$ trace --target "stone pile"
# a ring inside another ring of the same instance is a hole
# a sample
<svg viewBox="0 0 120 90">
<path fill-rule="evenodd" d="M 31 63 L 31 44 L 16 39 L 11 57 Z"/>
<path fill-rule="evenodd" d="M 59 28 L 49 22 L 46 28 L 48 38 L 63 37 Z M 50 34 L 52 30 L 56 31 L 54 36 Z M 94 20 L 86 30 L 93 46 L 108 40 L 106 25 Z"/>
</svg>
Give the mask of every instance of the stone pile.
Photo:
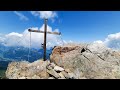
<svg viewBox="0 0 120 90">
<path fill-rule="evenodd" d="M 27 61 L 18 62 L 14 62 L 10 63 L 7 69 L 6 73 L 6 77 L 10 79 L 75 79 L 75 77 L 73 73 L 68 69 L 65 69 L 61 67 L 54 64 L 55 63 L 50 63 L 50 61 L 47 61 L 39 60 L 37 61 L 36 61 L 32 63 L 26 62 Z"/>
</svg>

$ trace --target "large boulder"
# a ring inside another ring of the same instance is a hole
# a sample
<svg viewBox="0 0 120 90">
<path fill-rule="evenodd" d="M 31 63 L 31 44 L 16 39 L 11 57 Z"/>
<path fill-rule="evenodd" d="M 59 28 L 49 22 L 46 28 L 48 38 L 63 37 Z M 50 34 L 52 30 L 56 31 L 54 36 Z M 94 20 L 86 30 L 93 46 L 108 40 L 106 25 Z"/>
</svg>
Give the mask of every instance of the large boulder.
<svg viewBox="0 0 120 90">
<path fill-rule="evenodd" d="M 59 46 L 54 48 L 50 57 L 51 62 L 53 62 L 59 66 L 60 66 L 66 70 L 67 69 L 69 69 L 73 74 L 74 72 L 74 77 L 78 79 L 83 77 L 86 78 L 102 78 L 100 79 L 107 78 L 120 78 L 119 74 L 120 74 L 119 68 L 120 66 L 120 52 L 116 51 L 113 50 L 108 48 L 103 45 L 87 44 L 82 44 L 80 45 L 73 45 L 68 46 L 66 45 L 61 47 Z"/>
<path fill-rule="evenodd" d="M 53 49 L 51 56 L 50 54 L 50 58 L 51 62 L 53 62 L 59 66 L 64 67 L 66 67 L 67 65 L 68 69 L 70 65 L 70 67 L 73 66 L 73 62 L 77 60 L 74 60 L 74 58 L 75 58 L 77 54 L 80 54 L 77 52 L 80 52 L 85 49 L 83 47 L 75 46 L 71 47 L 73 46 L 67 47 L 69 46 L 65 46 L 63 47 L 55 47 L 54 50 Z"/>
</svg>

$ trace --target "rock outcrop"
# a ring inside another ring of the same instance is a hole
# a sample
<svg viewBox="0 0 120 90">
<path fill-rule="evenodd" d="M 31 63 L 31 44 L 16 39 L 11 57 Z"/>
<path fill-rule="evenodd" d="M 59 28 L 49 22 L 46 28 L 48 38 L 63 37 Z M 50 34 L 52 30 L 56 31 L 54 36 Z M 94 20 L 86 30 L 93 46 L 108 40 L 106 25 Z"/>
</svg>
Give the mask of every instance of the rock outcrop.
<svg viewBox="0 0 120 90">
<path fill-rule="evenodd" d="M 51 62 L 49 61 L 37 60 L 39 61 L 36 61 L 32 63 L 26 62 L 27 61 L 17 62 L 11 62 L 8 67 L 6 73 L 6 77 L 9 79 L 67 79 L 65 78 L 70 79 L 74 78 L 73 77 L 61 67 L 58 66 L 53 63 L 49 63 Z M 64 70 L 64 74 L 63 72 Z"/>
<path fill-rule="evenodd" d="M 48 78 L 48 74 L 46 72 L 46 65 L 50 64 L 49 63 L 49 61 L 37 60 L 39 61 L 36 61 L 32 63 L 26 62 L 28 61 L 16 62 L 11 62 L 8 66 L 6 73 L 6 77 L 10 79 L 20 79 L 18 78 L 23 79 L 24 78 L 28 79 L 32 78 L 30 79 L 34 78 L 35 79 L 46 78 L 44 79 Z"/>
<path fill-rule="evenodd" d="M 108 48 L 102 45 L 90 44 L 80 44 L 76 45 L 67 45 L 61 46 L 63 47 L 58 46 L 54 48 L 51 55 L 50 56 L 50 62 L 48 59 L 47 61 L 39 60 L 32 63 L 26 62 L 27 61 L 17 62 L 13 62 L 9 64 L 6 73 L 6 77 L 10 79 L 116 79 L 114 78 L 120 79 L 120 52 Z"/>
<path fill-rule="evenodd" d="M 99 79 L 110 78 L 120 78 L 120 52 L 116 51 L 115 51 L 104 46 L 97 45 L 93 44 L 83 44 L 79 45 L 66 45 L 62 47 L 55 47 L 50 57 L 52 63 L 53 62 L 59 66 L 60 66 L 65 69 L 69 69 L 72 73 L 73 72 L 76 78 L 79 79 L 84 77 L 85 78 L 92 79 L 101 78 Z"/>
</svg>

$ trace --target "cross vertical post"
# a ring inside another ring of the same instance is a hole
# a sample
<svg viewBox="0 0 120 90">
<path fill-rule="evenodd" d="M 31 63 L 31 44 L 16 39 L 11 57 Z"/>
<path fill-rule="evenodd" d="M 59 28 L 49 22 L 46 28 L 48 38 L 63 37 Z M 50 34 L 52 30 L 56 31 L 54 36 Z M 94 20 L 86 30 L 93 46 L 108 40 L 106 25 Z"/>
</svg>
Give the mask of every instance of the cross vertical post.
<svg viewBox="0 0 120 90">
<path fill-rule="evenodd" d="M 44 30 L 45 28 L 44 33 L 44 62 L 46 59 L 46 42 L 47 34 L 46 36 L 47 28 L 47 20 L 49 19 L 45 19 L 45 26 Z"/>
</svg>

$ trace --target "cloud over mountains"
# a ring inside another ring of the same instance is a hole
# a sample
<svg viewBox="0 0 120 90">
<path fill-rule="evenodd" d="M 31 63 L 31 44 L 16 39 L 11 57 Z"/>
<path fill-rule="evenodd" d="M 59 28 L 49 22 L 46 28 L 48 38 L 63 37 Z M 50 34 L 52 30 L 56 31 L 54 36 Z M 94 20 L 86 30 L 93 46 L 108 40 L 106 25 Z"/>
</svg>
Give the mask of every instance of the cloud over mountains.
<svg viewBox="0 0 120 90">
<path fill-rule="evenodd" d="M 115 50 L 120 50 L 120 32 L 117 33 L 108 35 L 107 38 L 106 37 L 104 41 L 98 40 L 93 43 L 97 45 L 99 45 L 97 44 L 107 46 L 108 48 L 117 49 Z"/>
<path fill-rule="evenodd" d="M 30 31 L 29 33 L 27 28 L 23 33 L 12 32 L 8 34 L 4 35 L 1 34 L 0 37 L 0 43 L 1 43 L 6 46 L 20 46 L 29 47 L 30 43 Z M 41 46 L 41 43 L 43 43 L 44 35 L 43 33 L 38 33 L 32 32 L 31 35 L 31 47 L 38 48 L 42 47 Z M 47 47 L 50 48 L 48 47 L 53 47 L 55 45 L 61 45 L 63 44 L 61 40 L 60 41 L 60 36 L 51 34 L 47 34 Z M 34 30 L 39 30 L 44 31 L 44 23 L 40 28 L 36 27 L 30 28 Z M 47 27 L 47 31 L 51 31 L 50 32 L 58 30 L 57 31 L 59 32 L 59 29 L 57 29 L 53 30 L 52 27 L 48 26 Z"/>
<path fill-rule="evenodd" d="M 0 37 L 0 43 L 6 46 L 19 46 L 30 47 L 30 32 L 28 32 L 29 27 L 28 29 L 27 27 L 27 29 L 25 29 L 22 33 L 14 32 L 9 33 L 5 35 L 4 36 L 1 32 Z M 35 17 L 39 17 L 41 19 L 47 18 L 53 21 L 51 22 L 54 22 L 56 16 L 57 17 L 58 17 L 56 12 L 54 11 L 31 11 L 28 13 L 30 13 Z M 43 33 L 38 33 L 32 32 L 31 35 L 31 47 L 38 48 L 40 48 L 42 43 L 43 43 L 44 35 Z M 63 43 L 60 38 L 60 36 L 51 34 L 47 34 L 47 45 L 48 49 L 50 47 L 52 47 L 56 45 L 62 45 Z M 23 14 L 17 11 L 14 11 L 14 15 L 15 13 L 20 19 L 21 20 L 29 20 L 29 18 Z M 35 30 L 39 30 L 44 31 L 44 24 L 40 27 L 32 27 L 31 29 Z M 59 32 L 59 29 L 57 29 L 53 30 L 52 27 L 51 28 L 48 24 L 47 27 L 47 31 L 53 32 L 54 31 Z"/>
<path fill-rule="evenodd" d="M 29 33 L 27 28 L 23 33 L 12 32 L 8 34 L 5 35 L 1 34 L 0 35 L 0 43 L 6 46 L 20 46 L 29 47 L 30 45 L 30 31 Z M 119 33 L 111 34 L 106 37 L 104 41 L 98 40 L 93 42 L 94 46 L 104 47 L 102 46 L 104 46 L 118 50 L 120 50 L 120 31 Z M 69 43 L 74 43 L 74 42 L 70 40 L 71 41 L 68 41 L 62 40 L 60 36 L 59 35 L 47 34 L 47 48 L 52 47 L 58 45 L 63 45 Z M 44 35 L 43 33 L 31 33 L 31 47 L 37 48 L 41 48 L 41 43 L 43 43 Z M 34 27 L 31 29 L 35 30 L 39 30 L 44 31 L 44 23 L 40 28 L 38 27 Z M 47 27 L 47 31 L 53 32 L 54 31 L 58 31 L 59 33 L 59 29 L 57 29 L 53 30 L 52 27 L 48 26 Z"/>
<path fill-rule="evenodd" d="M 0 35 L 0 43 L 6 46 L 20 46 L 29 47 L 30 45 L 30 31 L 29 33 L 27 28 L 26 31 L 25 29 L 22 33 L 12 32 L 10 33 L 5 35 L 1 34 Z M 98 46 L 98 45 L 102 47 L 102 46 L 106 46 L 110 48 L 116 49 L 120 49 L 120 32 L 112 34 L 111 34 L 107 36 L 104 40 L 105 41 L 98 40 L 93 42 L 94 45 L 97 46 Z M 68 43 L 73 43 L 70 39 L 70 41 L 61 40 L 60 36 L 57 35 L 47 34 L 47 47 L 52 47 L 56 45 L 62 45 Z M 29 14 L 30 12 L 33 16 L 38 17 L 41 19 L 47 18 L 52 20 L 54 22 L 55 17 L 58 17 L 57 13 L 54 11 L 30 11 Z M 44 34 L 42 33 L 31 33 L 31 47 L 41 48 L 39 47 L 41 47 L 41 43 L 43 43 Z M 13 12 L 18 16 L 19 16 L 20 20 L 29 20 L 29 18 L 24 15 L 23 14 L 16 11 Z M 33 27 L 32 29 L 44 31 L 44 23 L 40 28 L 38 27 Z M 47 31 L 51 31 L 49 32 L 55 31 L 59 32 L 59 29 L 57 29 L 53 30 L 52 27 L 48 26 L 47 27 Z"/>
</svg>

